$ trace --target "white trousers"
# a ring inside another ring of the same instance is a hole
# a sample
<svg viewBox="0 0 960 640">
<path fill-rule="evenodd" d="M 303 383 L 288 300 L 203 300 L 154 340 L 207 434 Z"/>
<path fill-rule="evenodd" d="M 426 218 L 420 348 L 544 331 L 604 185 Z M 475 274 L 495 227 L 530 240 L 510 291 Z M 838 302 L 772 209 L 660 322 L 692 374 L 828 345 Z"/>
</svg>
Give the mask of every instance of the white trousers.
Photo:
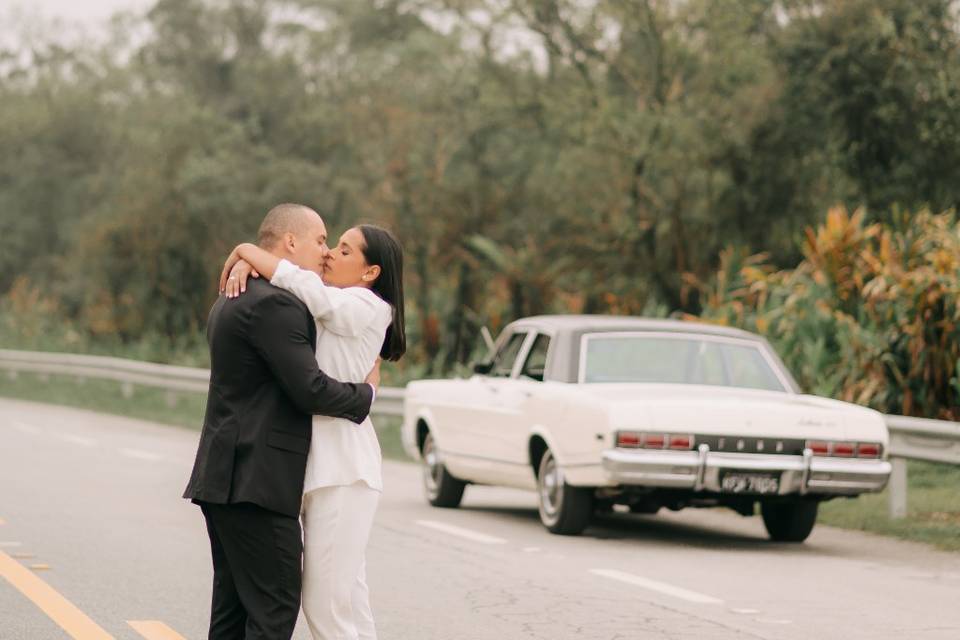
<svg viewBox="0 0 960 640">
<path fill-rule="evenodd" d="M 370 604 L 365 569 L 365 551 L 381 493 L 360 482 L 352 485 L 327 487 L 312 491 L 304 496 L 302 511 L 304 542 L 303 600 L 302 606 L 314 640 L 376 640 L 376 632 Z"/>
</svg>

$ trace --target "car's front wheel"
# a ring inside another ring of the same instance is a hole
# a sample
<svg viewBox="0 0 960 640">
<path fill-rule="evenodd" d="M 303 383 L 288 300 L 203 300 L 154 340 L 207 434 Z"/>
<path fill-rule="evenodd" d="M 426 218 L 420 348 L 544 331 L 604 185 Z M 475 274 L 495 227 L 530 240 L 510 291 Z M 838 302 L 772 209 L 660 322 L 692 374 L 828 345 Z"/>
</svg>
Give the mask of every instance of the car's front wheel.
<svg viewBox="0 0 960 640">
<path fill-rule="evenodd" d="M 761 512 L 763 521 L 771 540 L 781 542 L 803 542 L 810 534 L 815 524 L 819 503 L 814 500 L 799 500 L 788 502 L 765 502 L 761 504 Z"/>
<path fill-rule="evenodd" d="M 548 449 L 544 454 L 540 462 L 538 477 L 538 497 L 540 518 L 545 527 L 552 533 L 564 535 L 579 535 L 589 523 L 594 507 L 594 493 L 591 488 L 575 487 L 567 484 L 552 452 Z"/>
<path fill-rule="evenodd" d="M 423 464 L 422 474 L 425 493 L 428 501 L 432 506 L 447 508 L 457 508 L 461 502 L 466 483 L 451 475 L 439 458 L 432 434 L 428 432 L 425 437 L 421 452 Z"/>
</svg>

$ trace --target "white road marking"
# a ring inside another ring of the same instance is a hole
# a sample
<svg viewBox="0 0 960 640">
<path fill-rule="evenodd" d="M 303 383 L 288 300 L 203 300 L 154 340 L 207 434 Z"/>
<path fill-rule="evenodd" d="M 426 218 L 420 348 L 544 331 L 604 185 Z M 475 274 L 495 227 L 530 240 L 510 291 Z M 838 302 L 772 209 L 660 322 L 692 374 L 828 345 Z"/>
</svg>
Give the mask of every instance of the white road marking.
<svg viewBox="0 0 960 640">
<path fill-rule="evenodd" d="M 943 577 L 939 574 L 933 573 L 917 573 L 908 575 L 909 578 L 917 580 L 932 581 L 939 581 Z"/>
<path fill-rule="evenodd" d="M 22 546 L 22 542 L 10 541 L 0 541 L 0 547 L 5 548 L 19 547 Z"/>
<path fill-rule="evenodd" d="M 756 622 L 771 624 L 785 625 L 792 624 L 792 620 L 782 619 L 773 619 L 757 618 Z"/>
<path fill-rule="evenodd" d="M 525 547 L 524 546 L 523 551 L 527 553 L 532 553 L 539 552 L 541 548 L 537 547 Z"/>
<path fill-rule="evenodd" d="M 92 447 L 97 443 L 93 439 L 80 436 L 65 434 L 61 434 L 60 437 L 65 441 L 71 443 L 80 445 L 86 447 Z"/>
<path fill-rule="evenodd" d="M 734 608 L 729 611 L 734 613 L 748 615 L 757 614 L 762 612 L 756 609 L 742 608 Z"/>
<path fill-rule="evenodd" d="M 704 604 L 723 604 L 722 600 L 703 594 L 672 585 L 617 570 L 601 569 L 591 569 L 590 573 L 611 579 L 616 580 L 692 602 Z"/>
<path fill-rule="evenodd" d="M 439 522 L 427 520 L 417 520 L 416 524 L 454 535 L 477 542 L 488 544 L 505 544 L 507 540 L 477 532 L 471 530 L 450 525 Z"/>
<path fill-rule="evenodd" d="M 137 459 L 151 461 L 158 461 L 163 459 L 163 456 L 158 454 L 137 449 L 121 448 L 120 453 L 126 456 Z"/>
<path fill-rule="evenodd" d="M 40 433 L 40 428 L 18 421 L 13 421 L 13 426 L 22 432 L 32 434 L 36 434 Z"/>
</svg>

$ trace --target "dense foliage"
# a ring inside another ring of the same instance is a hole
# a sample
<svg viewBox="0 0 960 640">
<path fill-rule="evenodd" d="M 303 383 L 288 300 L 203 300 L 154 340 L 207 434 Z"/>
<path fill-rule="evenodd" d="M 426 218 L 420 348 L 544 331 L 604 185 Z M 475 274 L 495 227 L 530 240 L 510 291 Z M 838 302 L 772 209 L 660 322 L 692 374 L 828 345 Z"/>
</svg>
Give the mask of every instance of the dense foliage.
<svg viewBox="0 0 960 640">
<path fill-rule="evenodd" d="M 107 40 L 64 45 L 54 30 L 31 29 L 0 55 L 0 291 L 3 296 L 0 339 L 21 345 L 123 350 L 161 359 L 202 360 L 202 332 L 219 265 L 231 245 L 250 238 L 268 207 L 284 200 L 316 206 L 335 234 L 361 219 L 395 229 L 406 249 L 410 354 L 405 375 L 450 371 L 471 357 L 479 327 L 542 311 L 648 313 L 716 311 L 701 293 L 726 256 L 767 252 L 770 270 L 781 271 L 812 260 L 802 230 L 820 223 L 829 206 L 866 207 L 854 226 L 872 238 L 934 246 L 939 222 L 913 227 L 903 211 L 952 209 L 960 196 L 960 104 L 957 2 L 945 0 L 159 0 L 145 15 L 116 20 Z M 793 362 L 819 390 L 895 407 L 884 381 L 903 374 L 912 386 L 900 405 L 905 412 L 951 412 L 958 397 L 943 377 L 955 376 L 955 349 L 917 363 L 922 346 L 957 337 L 929 320 L 956 308 L 956 287 L 943 284 L 942 303 L 899 308 L 903 296 L 880 302 L 874 290 L 837 299 L 852 325 L 837 319 L 818 327 L 798 322 L 798 331 L 849 331 L 845 345 L 878 371 L 849 389 L 840 371 L 821 377 L 815 346 L 791 346 Z M 860 344 L 901 329 L 914 330 L 890 356 L 895 364 L 870 361 Z M 923 256 L 897 254 L 898 263 L 871 269 L 926 268 Z M 812 345 L 838 338 L 812 333 Z"/>
<path fill-rule="evenodd" d="M 852 214 L 841 208 L 834 208 L 820 228 L 808 231 L 802 262 L 794 269 L 775 271 L 767 262 L 768 256 L 746 256 L 731 250 L 723 252 L 721 268 L 710 286 L 705 287 L 705 318 L 767 335 L 808 392 L 865 404 L 887 413 L 960 419 L 960 222 L 951 214 L 932 215 L 928 212 L 899 216 L 894 224 L 866 223 L 863 209 Z"/>
</svg>

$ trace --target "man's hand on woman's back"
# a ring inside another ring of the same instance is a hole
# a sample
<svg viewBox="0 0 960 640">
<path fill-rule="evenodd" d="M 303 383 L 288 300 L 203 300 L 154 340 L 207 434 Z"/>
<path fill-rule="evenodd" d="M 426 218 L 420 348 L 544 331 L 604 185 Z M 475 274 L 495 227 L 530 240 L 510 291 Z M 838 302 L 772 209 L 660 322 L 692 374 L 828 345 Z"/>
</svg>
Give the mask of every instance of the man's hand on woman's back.
<svg viewBox="0 0 960 640">
<path fill-rule="evenodd" d="M 382 359 L 378 357 L 376 362 L 364 381 L 364 382 L 373 386 L 375 391 L 378 390 L 381 382 L 380 367 Z"/>
</svg>

